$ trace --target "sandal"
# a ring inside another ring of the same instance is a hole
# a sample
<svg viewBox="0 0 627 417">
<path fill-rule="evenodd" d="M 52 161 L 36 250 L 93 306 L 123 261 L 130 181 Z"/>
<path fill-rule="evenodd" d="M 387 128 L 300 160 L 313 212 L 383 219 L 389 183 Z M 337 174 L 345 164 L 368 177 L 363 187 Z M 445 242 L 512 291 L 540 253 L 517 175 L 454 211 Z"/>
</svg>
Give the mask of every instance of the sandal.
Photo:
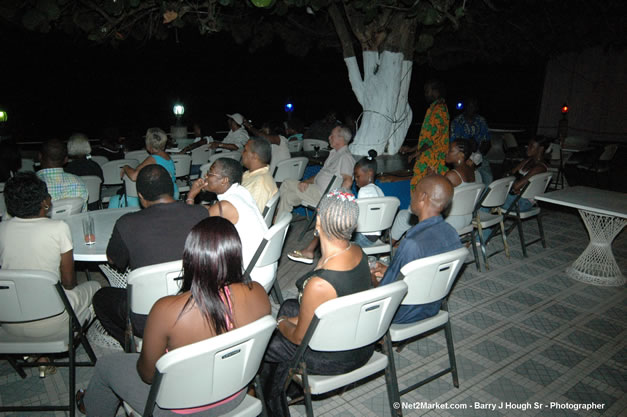
<svg viewBox="0 0 627 417">
<path fill-rule="evenodd" d="M 313 258 L 309 258 L 304 256 L 301 252 L 302 251 L 295 250 L 287 254 L 287 256 L 290 260 L 307 264 L 312 264 L 313 262 Z"/>
<path fill-rule="evenodd" d="M 81 389 L 79 389 L 76 393 L 75 397 L 76 407 L 84 416 L 86 413 L 84 402 L 85 390 Z"/>
</svg>

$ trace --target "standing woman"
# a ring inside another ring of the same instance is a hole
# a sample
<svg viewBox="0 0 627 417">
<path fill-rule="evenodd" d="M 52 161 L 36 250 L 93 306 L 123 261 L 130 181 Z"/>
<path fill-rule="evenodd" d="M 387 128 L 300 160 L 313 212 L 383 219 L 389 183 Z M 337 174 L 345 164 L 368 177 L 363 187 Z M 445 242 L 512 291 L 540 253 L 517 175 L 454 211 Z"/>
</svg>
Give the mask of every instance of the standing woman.
<svg viewBox="0 0 627 417">
<path fill-rule="evenodd" d="M 276 417 L 289 415 L 286 396 L 283 388 L 287 377 L 289 364 L 304 337 L 316 309 L 326 301 L 370 289 L 371 283 L 367 258 L 359 246 L 349 242 L 357 223 L 359 209 L 353 194 L 339 190 L 334 190 L 321 199 L 314 233 L 319 236 L 322 255 L 314 270 L 304 275 L 296 283 L 299 294 L 297 299 L 286 300 L 279 310 L 277 330 L 273 336 L 266 351 L 262 373 L 269 415 Z M 318 352 L 307 350 L 305 356 L 309 371 L 314 374 L 333 375 L 345 373 L 363 366 L 370 358 L 374 351 L 374 345 L 369 345 L 355 350 L 340 352 Z"/>
<path fill-rule="evenodd" d="M 118 353 L 99 358 L 86 392 L 80 389 L 75 396 L 80 410 L 89 416 L 100 417 L 114 416 L 122 398 L 135 409 L 143 409 L 147 398 L 159 358 L 169 351 L 213 337 L 253 322 L 271 312 L 269 300 L 263 287 L 242 275 L 242 246 L 236 229 L 228 220 L 215 216 L 201 221 L 191 230 L 186 240 L 183 256 L 183 281 L 181 292 L 177 295 L 164 297 L 157 301 L 150 311 L 145 329 L 142 350 L 139 354 Z M 235 409 L 245 398 L 246 389 L 218 402 L 193 409 L 175 410 L 176 414 L 192 414 L 199 417 L 222 415 Z M 174 415 L 170 411 L 155 408 L 155 416 Z"/>
</svg>

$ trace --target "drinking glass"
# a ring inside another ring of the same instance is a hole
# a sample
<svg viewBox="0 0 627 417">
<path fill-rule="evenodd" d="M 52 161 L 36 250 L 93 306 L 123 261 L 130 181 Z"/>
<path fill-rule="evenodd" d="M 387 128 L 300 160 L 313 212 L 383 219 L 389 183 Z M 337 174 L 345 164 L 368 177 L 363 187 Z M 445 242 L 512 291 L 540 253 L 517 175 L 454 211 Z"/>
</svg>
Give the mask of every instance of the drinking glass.
<svg viewBox="0 0 627 417">
<path fill-rule="evenodd" d="M 96 242 L 94 222 L 94 218 L 88 216 L 82 219 L 82 223 L 85 245 L 92 245 Z"/>
</svg>

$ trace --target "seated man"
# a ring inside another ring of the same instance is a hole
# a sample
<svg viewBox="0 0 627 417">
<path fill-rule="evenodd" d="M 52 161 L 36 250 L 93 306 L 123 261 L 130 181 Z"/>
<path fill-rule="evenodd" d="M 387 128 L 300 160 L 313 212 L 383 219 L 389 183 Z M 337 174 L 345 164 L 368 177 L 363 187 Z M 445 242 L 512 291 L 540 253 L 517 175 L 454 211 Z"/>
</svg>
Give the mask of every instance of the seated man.
<svg viewBox="0 0 627 417">
<path fill-rule="evenodd" d="M 281 195 L 277 212 L 277 216 L 286 211 L 291 212 L 294 206 L 300 205 L 303 200 L 310 202 L 313 206 L 317 204 L 333 175 L 341 178 L 344 174 L 352 177 L 353 169 L 355 161 L 347 146 L 352 138 L 351 130 L 345 126 L 338 126 L 333 129 L 329 138 L 329 144 L 332 149 L 321 170 L 316 175 L 301 182 L 294 180 L 287 180 L 283 182 L 280 188 Z"/>
<path fill-rule="evenodd" d="M 209 145 L 211 149 L 225 149 L 229 151 L 242 151 L 249 138 L 248 131 L 243 127 L 244 117 L 239 113 L 235 113 L 233 114 L 227 114 L 228 120 L 229 131 L 226 137 L 220 142 L 213 141 Z"/>
<path fill-rule="evenodd" d="M 153 164 L 142 168 L 137 177 L 137 191 L 143 210 L 123 215 L 117 220 L 107 247 L 107 256 L 110 264 L 123 271 L 128 267 L 132 270 L 142 267 L 181 259 L 186 238 L 191 228 L 208 216 L 206 211 L 201 207 L 189 206 L 182 202 L 173 199 L 173 186 L 170 174 L 161 165 Z M 120 344 L 124 345 L 124 333 L 127 311 L 127 289 L 107 287 L 97 291 L 93 301 L 94 309 L 103 326 Z M 133 314 L 131 318 L 135 334 L 141 338 L 147 316 Z"/>
<path fill-rule="evenodd" d="M 372 272 L 373 286 L 390 284 L 400 278 L 400 269 L 407 264 L 415 260 L 451 251 L 461 247 L 461 243 L 457 232 L 451 225 L 445 222 L 441 215 L 442 211 L 448 206 L 453 196 L 453 187 L 447 179 L 438 175 L 431 175 L 420 180 L 412 192 L 410 207 L 411 211 L 418 216 L 419 222 L 408 231 L 395 254 L 389 267 L 385 266 L 378 262 Z M 441 300 L 433 303 L 420 305 L 401 305 L 394 316 L 393 323 L 412 323 L 435 315 L 440 310 Z M 382 277 L 381 282 L 377 280 Z"/>
<path fill-rule="evenodd" d="M 259 138 L 255 137 L 250 139 L 245 146 L 242 156 L 242 165 L 249 170 L 243 173 L 241 185 L 249 191 L 256 203 L 261 214 L 266 204 L 270 199 L 278 190 L 275 182 L 269 170 L 269 165 L 271 153 L 271 147 L 269 142 L 264 138 Z"/>
<path fill-rule="evenodd" d="M 213 192 L 217 195 L 218 202 L 206 208 L 211 216 L 220 216 L 230 221 L 235 226 L 242 242 L 243 267 L 247 268 L 264 236 L 268 228 L 250 192 L 240 184 L 242 180 L 242 166 L 238 161 L 228 158 L 220 158 L 213 163 L 205 177 L 199 179 L 194 182 L 186 200 L 188 204 L 194 204 L 195 198 L 202 189 Z M 273 277 L 277 265 L 273 264 L 262 268 L 255 268 L 250 275 L 252 279 L 264 285 Z"/>
<path fill-rule="evenodd" d="M 80 198 L 84 200 L 82 211 L 86 211 L 88 196 L 88 192 L 86 186 L 78 176 L 64 172 L 64 165 L 68 162 L 67 149 L 66 145 L 61 141 L 57 139 L 51 139 L 43 144 L 39 156 L 42 169 L 37 172 L 37 176 L 46 183 L 50 195 L 53 201 L 68 198 Z"/>
</svg>

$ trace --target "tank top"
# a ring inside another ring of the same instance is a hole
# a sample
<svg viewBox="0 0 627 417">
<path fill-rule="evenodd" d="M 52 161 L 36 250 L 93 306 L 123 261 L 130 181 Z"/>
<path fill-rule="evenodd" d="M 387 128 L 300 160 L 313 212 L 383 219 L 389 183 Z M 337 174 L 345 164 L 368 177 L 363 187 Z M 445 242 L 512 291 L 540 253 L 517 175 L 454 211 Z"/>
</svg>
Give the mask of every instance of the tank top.
<svg viewBox="0 0 627 417">
<path fill-rule="evenodd" d="M 179 193 L 178 187 L 176 183 L 175 166 L 173 159 L 167 160 L 162 157 L 158 155 L 151 155 L 157 164 L 163 167 L 167 170 L 171 177 L 173 184 L 174 189 L 173 198 L 178 201 Z"/>
</svg>

